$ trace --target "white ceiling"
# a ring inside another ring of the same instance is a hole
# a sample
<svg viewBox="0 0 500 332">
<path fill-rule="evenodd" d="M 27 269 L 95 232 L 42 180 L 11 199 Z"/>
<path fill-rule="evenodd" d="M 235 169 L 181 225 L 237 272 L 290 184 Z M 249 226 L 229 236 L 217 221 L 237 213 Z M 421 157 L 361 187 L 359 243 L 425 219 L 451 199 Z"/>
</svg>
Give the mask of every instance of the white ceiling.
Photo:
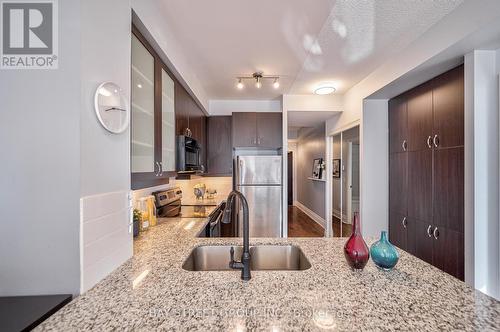
<svg viewBox="0 0 500 332">
<path fill-rule="evenodd" d="M 316 0 L 312 1 L 296 0 L 228 0 L 206 1 L 182 0 L 163 0 L 162 5 L 164 16 L 188 58 L 189 62 L 210 99 L 274 99 L 283 94 L 310 94 L 317 84 L 327 81 L 337 84 L 338 92 L 342 93 L 364 78 L 393 54 L 403 49 L 434 24 L 458 6 L 464 0 L 388 0 L 380 1 Z M 274 90 L 270 82 L 259 90 L 249 82 L 242 91 L 235 88 L 235 76 L 248 75 L 256 71 L 263 71 L 265 75 L 281 75 L 281 88 Z"/>
<path fill-rule="evenodd" d="M 288 121 L 288 128 L 301 127 L 315 127 L 323 123 L 327 120 L 340 113 L 341 112 L 325 111 L 290 111 L 287 113 Z"/>
</svg>

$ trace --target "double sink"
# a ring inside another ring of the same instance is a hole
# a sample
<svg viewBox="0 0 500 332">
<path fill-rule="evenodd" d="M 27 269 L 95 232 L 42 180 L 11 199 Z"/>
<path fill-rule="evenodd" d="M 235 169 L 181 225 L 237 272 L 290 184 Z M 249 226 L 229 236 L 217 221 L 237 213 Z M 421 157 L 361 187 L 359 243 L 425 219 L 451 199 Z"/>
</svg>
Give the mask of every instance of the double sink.
<svg viewBox="0 0 500 332">
<path fill-rule="evenodd" d="M 251 262 L 250 266 L 251 270 L 260 271 L 264 270 L 269 271 L 285 270 L 300 271 L 309 269 L 311 265 L 307 258 L 299 247 L 294 245 L 256 245 L 250 247 Z M 205 245 L 194 248 L 183 264 L 182 269 L 189 271 L 220 271 L 233 270 L 229 267 L 231 247 L 234 247 L 234 257 L 241 257 L 243 246 L 229 246 Z"/>
</svg>

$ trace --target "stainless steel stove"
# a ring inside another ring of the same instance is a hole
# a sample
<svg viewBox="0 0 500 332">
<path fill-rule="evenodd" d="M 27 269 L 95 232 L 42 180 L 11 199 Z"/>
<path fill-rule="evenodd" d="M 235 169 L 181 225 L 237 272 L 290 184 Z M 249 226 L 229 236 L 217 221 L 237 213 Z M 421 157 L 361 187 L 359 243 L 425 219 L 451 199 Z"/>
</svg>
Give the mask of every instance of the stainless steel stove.
<svg viewBox="0 0 500 332">
<path fill-rule="evenodd" d="M 217 206 L 203 205 L 182 205 L 181 198 L 182 200 L 182 192 L 180 188 L 167 189 L 169 190 L 158 191 L 153 193 L 155 197 L 158 217 L 171 217 L 194 218 L 207 218 L 214 210 Z"/>
</svg>

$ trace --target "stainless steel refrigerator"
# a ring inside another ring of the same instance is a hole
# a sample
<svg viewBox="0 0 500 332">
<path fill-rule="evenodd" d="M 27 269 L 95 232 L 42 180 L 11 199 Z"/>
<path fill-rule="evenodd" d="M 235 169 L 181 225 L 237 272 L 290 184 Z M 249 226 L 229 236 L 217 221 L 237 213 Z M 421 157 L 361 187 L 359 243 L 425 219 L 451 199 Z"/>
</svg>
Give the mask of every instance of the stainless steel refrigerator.
<svg viewBox="0 0 500 332">
<path fill-rule="evenodd" d="M 242 193 L 246 198 L 249 206 L 249 219 L 250 237 L 282 237 L 282 156 L 270 155 L 261 155 L 259 156 L 238 156 L 236 160 L 236 189 Z M 242 212 L 238 213 L 238 236 L 242 236 Z"/>
</svg>

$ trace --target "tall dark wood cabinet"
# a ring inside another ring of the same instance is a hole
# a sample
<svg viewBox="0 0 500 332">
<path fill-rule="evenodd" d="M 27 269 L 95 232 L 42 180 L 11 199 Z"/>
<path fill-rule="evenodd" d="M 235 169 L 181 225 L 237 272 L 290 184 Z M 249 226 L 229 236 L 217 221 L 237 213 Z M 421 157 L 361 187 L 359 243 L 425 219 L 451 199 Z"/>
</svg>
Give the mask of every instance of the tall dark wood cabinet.
<svg viewBox="0 0 500 332">
<path fill-rule="evenodd" d="M 389 238 L 394 244 L 425 261 L 462 280 L 464 279 L 464 120 L 464 89 L 463 66 L 459 66 L 389 101 Z"/>
<path fill-rule="evenodd" d="M 213 116 L 207 118 L 207 175 L 232 176 L 232 116 Z"/>
</svg>

